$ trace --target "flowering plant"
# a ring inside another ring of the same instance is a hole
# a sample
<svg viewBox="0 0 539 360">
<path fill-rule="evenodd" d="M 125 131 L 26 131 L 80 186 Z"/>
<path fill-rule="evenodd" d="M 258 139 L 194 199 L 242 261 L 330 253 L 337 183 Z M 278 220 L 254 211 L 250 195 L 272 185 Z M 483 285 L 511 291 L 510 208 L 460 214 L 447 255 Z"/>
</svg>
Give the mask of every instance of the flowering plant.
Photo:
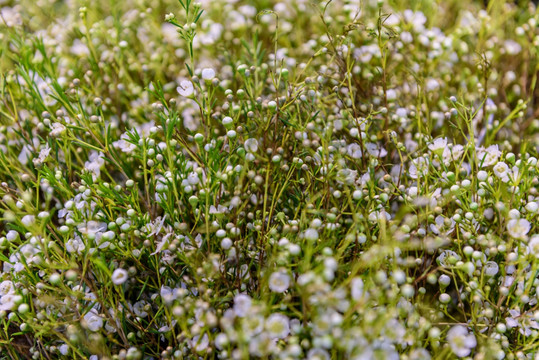
<svg viewBox="0 0 539 360">
<path fill-rule="evenodd" d="M 410 359 L 532 359 L 539 355 L 539 208 L 538 129 L 539 12 L 532 1 L 429 1 L 202 1 L 50 1 L 0 0 L 0 359 Z"/>
</svg>

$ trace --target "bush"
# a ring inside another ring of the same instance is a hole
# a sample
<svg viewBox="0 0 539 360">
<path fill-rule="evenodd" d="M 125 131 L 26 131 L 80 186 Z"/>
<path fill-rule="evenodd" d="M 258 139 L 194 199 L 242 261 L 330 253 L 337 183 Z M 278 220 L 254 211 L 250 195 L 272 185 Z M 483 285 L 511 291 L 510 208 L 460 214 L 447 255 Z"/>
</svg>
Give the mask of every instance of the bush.
<svg viewBox="0 0 539 360">
<path fill-rule="evenodd" d="M 537 153 L 538 133 L 539 13 L 532 2 L 400 1 L 203 1 L 102 1 L 7 0 L 1 2 L 0 63 L 0 261 L 0 358 L 64 359 L 246 359 L 251 358 L 306 359 L 524 359 L 539 355 L 539 230 L 536 225 L 539 208 Z"/>
</svg>

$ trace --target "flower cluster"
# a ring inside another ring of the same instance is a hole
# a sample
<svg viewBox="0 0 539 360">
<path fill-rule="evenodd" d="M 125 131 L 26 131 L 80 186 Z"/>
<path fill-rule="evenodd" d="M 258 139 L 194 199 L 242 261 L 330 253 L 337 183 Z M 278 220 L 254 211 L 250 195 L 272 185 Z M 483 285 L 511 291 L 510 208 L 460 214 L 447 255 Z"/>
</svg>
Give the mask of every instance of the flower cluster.
<svg viewBox="0 0 539 360">
<path fill-rule="evenodd" d="M 250 359 L 531 359 L 539 355 L 539 211 L 538 120 L 539 12 L 533 2 L 519 7 L 511 2 L 358 1 L 344 0 L 316 3 L 300 0 L 265 1 L 93 1 L 22 1 L 0 3 L 0 125 L 0 359 L 181 359 L 185 358 Z"/>
</svg>

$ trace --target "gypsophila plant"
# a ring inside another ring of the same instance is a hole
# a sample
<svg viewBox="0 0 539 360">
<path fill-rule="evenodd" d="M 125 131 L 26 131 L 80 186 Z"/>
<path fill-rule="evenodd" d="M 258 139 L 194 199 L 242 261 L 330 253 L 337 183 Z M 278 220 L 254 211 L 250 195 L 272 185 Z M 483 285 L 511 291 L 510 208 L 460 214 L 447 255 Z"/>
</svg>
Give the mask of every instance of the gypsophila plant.
<svg viewBox="0 0 539 360">
<path fill-rule="evenodd" d="M 3 0 L 0 9 L 0 359 L 312 359 L 539 359 L 539 88 L 539 13 L 533 1 L 335 0 L 232 1 L 150 0 L 100 1 Z"/>
</svg>

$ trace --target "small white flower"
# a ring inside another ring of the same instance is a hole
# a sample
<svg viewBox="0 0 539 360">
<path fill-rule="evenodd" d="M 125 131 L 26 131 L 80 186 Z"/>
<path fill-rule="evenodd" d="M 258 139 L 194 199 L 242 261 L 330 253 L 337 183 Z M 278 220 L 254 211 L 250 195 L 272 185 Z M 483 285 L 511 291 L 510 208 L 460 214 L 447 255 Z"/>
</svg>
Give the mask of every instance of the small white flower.
<svg viewBox="0 0 539 360">
<path fill-rule="evenodd" d="M 422 177 L 426 176 L 429 170 L 429 165 L 428 160 L 423 157 L 418 157 L 417 159 L 413 159 L 409 167 L 409 176 L 413 179 L 417 179 L 418 177 Z"/>
<path fill-rule="evenodd" d="M 43 164 L 49 155 L 51 150 L 51 149 L 48 144 L 42 149 L 41 149 L 39 154 L 37 158 L 33 159 L 34 166 L 39 166 Z"/>
<path fill-rule="evenodd" d="M 265 323 L 265 327 L 269 334 L 271 338 L 277 338 L 281 339 L 286 337 L 290 333 L 289 324 L 289 318 L 281 313 L 276 313 L 269 316 Z"/>
<path fill-rule="evenodd" d="M 15 308 L 18 295 L 17 295 L 9 293 L 0 298 L 0 310 L 9 311 L 7 310 L 12 310 Z"/>
<path fill-rule="evenodd" d="M 312 348 L 314 349 L 309 350 L 307 354 L 307 359 L 310 360 L 330 360 L 330 355 L 326 350 L 319 348 Z"/>
<path fill-rule="evenodd" d="M 290 285 L 290 277 L 286 272 L 282 271 L 278 271 L 273 273 L 272 273 L 269 279 L 269 287 L 273 292 L 282 293 L 288 289 Z"/>
<path fill-rule="evenodd" d="M 83 322 L 85 324 L 86 328 L 93 332 L 95 332 L 102 328 L 104 323 L 103 319 L 101 318 L 95 309 L 91 309 L 89 312 L 84 315 Z"/>
<path fill-rule="evenodd" d="M 491 277 L 496 275 L 499 271 L 499 266 L 496 262 L 492 261 L 487 261 L 484 265 L 483 267 L 485 275 Z"/>
<path fill-rule="evenodd" d="M 14 230 L 10 230 L 6 235 L 6 239 L 10 242 L 12 242 L 18 239 L 19 237 L 19 233 Z"/>
<path fill-rule="evenodd" d="M 448 261 L 449 257 L 453 257 L 458 260 L 457 261 L 461 259 L 461 257 L 455 252 L 451 250 L 445 250 L 440 253 L 440 254 L 436 259 L 437 263 L 443 267 L 447 267 L 451 265 Z"/>
<path fill-rule="evenodd" d="M 529 221 L 525 219 L 511 219 L 507 224 L 507 230 L 510 236 L 516 239 L 526 240 L 525 239 L 527 234 L 530 230 L 531 229 L 531 225 Z"/>
<path fill-rule="evenodd" d="M 429 360 L 431 359 L 431 355 L 430 354 L 426 349 L 422 348 L 418 348 L 413 350 L 412 351 L 409 355 L 409 359 L 424 360 Z"/>
<path fill-rule="evenodd" d="M 358 159 L 362 157 L 362 152 L 361 147 L 359 144 L 355 143 L 350 143 L 347 148 L 347 152 L 350 157 L 354 159 Z"/>
<path fill-rule="evenodd" d="M 305 232 L 304 235 L 305 239 L 309 241 L 314 241 L 318 240 L 319 236 L 319 234 L 317 230 L 312 228 L 308 228 Z"/>
<path fill-rule="evenodd" d="M 535 201 L 530 201 L 525 207 L 528 212 L 532 213 L 536 213 L 539 209 L 539 204 Z"/>
<path fill-rule="evenodd" d="M 194 87 L 191 81 L 185 80 L 183 80 L 177 88 L 178 93 L 182 96 L 185 97 L 190 97 L 193 95 L 194 91 Z"/>
<path fill-rule="evenodd" d="M 474 335 L 469 333 L 465 327 L 460 325 L 456 325 L 449 330 L 447 334 L 447 340 L 454 354 L 459 357 L 465 357 L 470 354 L 472 349 L 476 347 L 477 343 L 476 339 Z"/>
<path fill-rule="evenodd" d="M 119 268 L 113 272 L 111 278 L 114 285 L 120 285 L 126 282 L 128 278 L 128 273 L 125 269 Z"/>
<path fill-rule="evenodd" d="M 498 162 L 493 168 L 494 174 L 500 179 L 504 182 L 508 182 L 509 180 L 509 176 L 510 170 L 508 166 L 505 162 Z"/>
<path fill-rule="evenodd" d="M 60 353 L 65 356 L 66 355 L 67 355 L 69 350 L 69 346 L 66 344 L 62 344 L 62 345 L 58 347 Z"/>
<path fill-rule="evenodd" d="M 539 330 L 539 324 L 527 313 L 521 313 L 519 309 L 511 309 L 509 311 L 510 317 L 506 317 L 506 324 L 509 329 L 517 327 L 520 333 L 525 336 L 529 336 L 532 335 L 532 329 Z"/>
<path fill-rule="evenodd" d="M 434 224 L 430 224 L 430 228 L 433 233 L 437 235 L 443 234 L 447 235 L 451 234 L 454 230 L 456 222 L 451 218 L 447 218 L 443 217 L 445 216 L 439 215 L 435 218 L 435 222 Z M 450 225 L 446 227 L 446 219 L 448 221 Z"/>
<path fill-rule="evenodd" d="M 205 80 L 211 80 L 215 77 L 215 73 L 214 69 L 210 68 L 206 68 L 202 70 L 202 78 Z"/>
<path fill-rule="evenodd" d="M 64 133 L 66 129 L 64 125 L 60 123 L 56 122 L 51 125 L 51 127 L 50 136 L 55 137 L 57 137 Z"/>
<path fill-rule="evenodd" d="M 369 154 L 374 157 L 385 157 L 387 154 L 387 150 L 377 144 L 373 143 L 368 143 L 364 145 L 366 149 Z"/>
<path fill-rule="evenodd" d="M 85 245 L 81 238 L 77 235 L 72 239 L 70 239 L 66 242 L 65 247 L 66 245 L 66 250 L 70 253 L 77 253 L 80 255 L 84 251 L 86 246 Z"/>
<path fill-rule="evenodd" d="M 539 235 L 533 235 L 530 240 L 528 244 L 528 246 L 530 253 L 534 255 L 535 257 L 539 259 Z"/>
<path fill-rule="evenodd" d="M 517 166 L 513 166 L 508 175 L 511 185 L 518 185 L 519 181 L 519 174 L 520 172 L 518 167 Z"/>
<path fill-rule="evenodd" d="M 0 296 L 4 296 L 10 294 L 14 294 L 15 290 L 15 289 L 12 282 L 13 281 L 7 280 L 0 282 Z"/>
<path fill-rule="evenodd" d="M 440 85 L 440 84 L 437 80 L 433 79 L 428 79 L 426 83 L 426 90 L 430 92 L 439 89 Z"/>
<path fill-rule="evenodd" d="M 245 139 L 244 146 L 247 151 L 251 153 L 255 153 L 258 149 L 258 142 L 257 140 L 253 138 L 250 138 L 246 140 Z"/>
<path fill-rule="evenodd" d="M 481 147 L 477 149 L 477 160 L 481 167 L 486 167 L 491 166 L 497 163 L 498 159 L 502 154 L 497 145 L 492 145 L 485 149 L 485 148 Z"/>
<path fill-rule="evenodd" d="M 362 279 L 358 277 L 352 279 L 351 284 L 351 295 L 352 299 L 356 301 L 360 299 L 362 297 L 364 289 L 364 283 Z"/>
<path fill-rule="evenodd" d="M 200 335 L 195 335 L 192 339 L 190 343 L 191 348 L 197 352 L 202 352 L 206 350 L 208 348 L 209 344 L 209 338 L 207 334 L 205 334 L 201 337 Z"/>
<path fill-rule="evenodd" d="M 101 167 L 105 164 L 104 155 L 102 152 L 92 151 L 89 156 L 89 160 L 85 162 L 85 167 L 84 165 L 85 170 L 86 170 L 91 173 L 94 180 L 95 180 L 100 177 L 100 171 Z"/>
<path fill-rule="evenodd" d="M 521 52 L 522 48 L 520 44 L 513 40 L 509 39 L 504 42 L 504 48 L 507 54 L 512 55 L 516 55 Z"/>
<path fill-rule="evenodd" d="M 251 314 L 247 317 L 246 317 L 242 324 L 243 331 L 252 335 L 256 335 L 262 332 L 264 328 L 264 322 L 265 320 L 263 316 L 259 314 Z"/>
<path fill-rule="evenodd" d="M 144 300 L 142 300 L 137 302 L 132 306 L 132 310 L 134 314 L 138 317 L 144 318 L 148 316 L 148 312 L 146 311 L 145 310 L 146 305 L 149 304 Z"/>
<path fill-rule="evenodd" d="M 26 227 L 30 227 L 35 221 L 35 216 L 33 215 L 25 215 L 21 220 L 22 224 L 26 226 Z"/>
<path fill-rule="evenodd" d="M 434 140 L 428 147 L 432 152 L 439 152 L 440 150 L 443 151 L 447 148 L 447 142 L 448 142 L 447 138 L 438 138 Z"/>
<path fill-rule="evenodd" d="M 233 308 L 236 315 L 236 316 L 241 317 L 245 317 L 248 313 L 250 309 L 252 304 L 252 300 L 251 299 L 248 295 L 244 294 L 239 294 L 235 296 L 234 301 L 234 306 Z"/>
</svg>

